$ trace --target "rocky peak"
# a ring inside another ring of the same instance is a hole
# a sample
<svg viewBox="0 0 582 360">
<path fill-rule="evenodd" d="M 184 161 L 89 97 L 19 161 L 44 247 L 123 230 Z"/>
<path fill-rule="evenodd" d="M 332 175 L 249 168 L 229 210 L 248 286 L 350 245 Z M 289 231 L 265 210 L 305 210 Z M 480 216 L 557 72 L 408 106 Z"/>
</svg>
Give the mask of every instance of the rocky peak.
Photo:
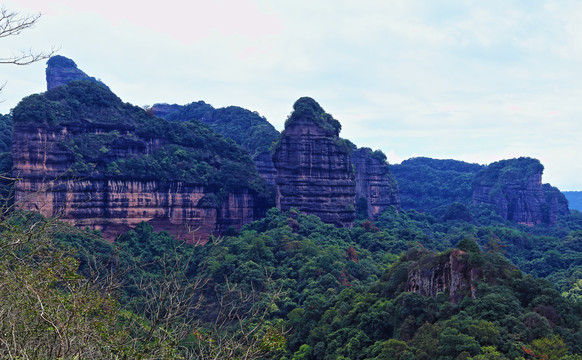
<svg viewBox="0 0 582 360">
<path fill-rule="evenodd" d="M 340 123 L 322 109 L 316 101 L 307 97 L 302 97 L 294 104 L 292 113 L 286 122 L 284 131 L 274 149 L 273 160 L 276 171 L 276 205 L 281 210 L 286 211 L 293 207 L 310 214 L 317 215 L 325 222 L 343 226 L 350 226 L 355 218 L 355 176 L 350 159 L 351 144 L 338 137 L 341 127 Z"/>
<path fill-rule="evenodd" d="M 72 81 L 81 80 L 87 80 L 95 82 L 101 82 L 96 79 L 88 75 L 78 68 L 75 62 L 72 60 L 63 56 L 57 55 L 51 57 L 47 62 L 46 74 L 47 90 L 51 89 L 58 86 L 64 85 Z"/>
<path fill-rule="evenodd" d="M 338 137 L 341 130 L 341 124 L 329 114 L 325 112 L 321 106 L 313 99 L 309 97 L 303 97 L 298 99 L 293 106 L 293 111 L 285 123 L 285 131 L 289 134 L 293 134 L 298 132 L 301 134 L 308 134 L 310 131 L 322 136 L 331 137 Z"/>
</svg>

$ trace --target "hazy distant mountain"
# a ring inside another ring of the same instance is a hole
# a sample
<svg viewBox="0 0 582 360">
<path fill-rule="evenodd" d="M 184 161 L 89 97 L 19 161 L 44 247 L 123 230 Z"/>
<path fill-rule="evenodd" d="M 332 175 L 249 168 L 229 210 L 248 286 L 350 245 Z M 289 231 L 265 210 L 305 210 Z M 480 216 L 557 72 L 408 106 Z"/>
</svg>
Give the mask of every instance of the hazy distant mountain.
<svg viewBox="0 0 582 360">
<path fill-rule="evenodd" d="M 562 191 L 569 203 L 569 208 L 575 210 L 582 211 L 582 191 Z"/>
</svg>

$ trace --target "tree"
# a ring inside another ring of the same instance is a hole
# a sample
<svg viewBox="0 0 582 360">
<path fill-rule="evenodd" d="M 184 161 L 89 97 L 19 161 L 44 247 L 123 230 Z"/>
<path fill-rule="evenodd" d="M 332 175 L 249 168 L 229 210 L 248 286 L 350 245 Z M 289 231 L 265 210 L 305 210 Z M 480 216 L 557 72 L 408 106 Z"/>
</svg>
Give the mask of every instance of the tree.
<svg viewBox="0 0 582 360">
<path fill-rule="evenodd" d="M 33 27 L 40 18 L 41 14 L 27 15 L 22 15 L 16 12 L 11 11 L 2 6 L 0 9 L 0 38 L 4 38 L 18 35 L 25 30 Z M 57 50 L 53 48 L 48 52 L 34 52 L 30 49 L 26 51 L 22 51 L 18 54 L 13 53 L 11 56 L 0 56 L 0 64 L 26 65 L 51 57 Z M 4 87 L 5 83 L 0 86 L 0 92 Z"/>
<path fill-rule="evenodd" d="M 79 358 L 107 359 L 123 352 L 129 337 L 116 326 L 119 305 L 113 296 L 114 289 L 97 277 L 84 277 L 78 274 L 79 261 L 53 241 L 56 232 L 60 231 L 64 225 L 54 220 L 48 220 L 41 217 L 15 213 L 3 218 L 0 222 L 0 357 L 13 359 L 52 358 L 66 359 Z"/>
</svg>

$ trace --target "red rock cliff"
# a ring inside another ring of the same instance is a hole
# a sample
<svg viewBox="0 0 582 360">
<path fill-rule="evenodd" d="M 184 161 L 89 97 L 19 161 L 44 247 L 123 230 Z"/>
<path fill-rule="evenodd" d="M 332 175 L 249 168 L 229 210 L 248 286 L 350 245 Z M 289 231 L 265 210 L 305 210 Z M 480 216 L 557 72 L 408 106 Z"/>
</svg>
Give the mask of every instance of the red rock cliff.
<svg viewBox="0 0 582 360">
<path fill-rule="evenodd" d="M 350 226 L 355 218 L 355 176 L 349 156 L 350 149 L 349 145 L 339 138 L 339 123 L 323 110 L 312 98 L 301 98 L 295 104 L 293 113 L 287 122 L 281 137 L 275 149 L 273 160 L 276 170 L 276 203 L 278 208 L 285 211 L 295 207 L 302 211 L 319 216 L 325 223 L 331 223 L 341 226 Z"/>
<path fill-rule="evenodd" d="M 409 273 L 405 289 L 405 291 L 412 292 L 416 292 L 424 296 L 429 296 L 434 297 L 440 292 L 447 294 L 450 302 L 456 303 L 468 295 L 475 299 L 475 281 L 480 278 L 480 274 L 479 270 L 469 265 L 468 260 L 469 254 L 460 250 L 454 250 L 449 254 L 445 254 L 431 257 L 428 262 L 419 261 Z"/>
<path fill-rule="evenodd" d="M 398 210 L 400 202 L 400 198 L 397 184 L 394 178 L 390 172 L 384 156 L 381 152 L 373 152 L 368 148 L 362 148 L 352 151 L 351 160 L 355 168 L 356 194 L 358 199 L 362 198 L 366 199 L 367 204 L 368 216 L 372 218 L 379 214 L 389 206 L 395 206 Z"/>
<path fill-rule="evenodd" d="M 152 223 L 157 231 L 165 230 L 183 239 L 205 242 L 211 234 L 219 234 L 231 226 L 238 228 L 255 219 L 255 197 L 246 190 L 228 194 L 218 207 L 203 206 L 201 201 L 208 192 L 204 187 L 177 181 L 171 182 L 124 179 L 109 179 L 101 177 L 73 178 L 66 173 L 73 161 L 70 153 L 61 145 L 61 141 L 82 131 L 91 131 L 97 133 L 104 130 L 96 128 L 89 130 L 77 127 L 40 128 L 32 126 L 15 126 L 13 140 L 14 174 L 20 179 L 16 185 L 15 201 L 21 209 L 38 211 L 45 216 L 55 216 L 81 227 L 88 227 L 103 231 L 106 238 L 113 240 L 117 234 L 124 232 L 144 221 Z M 157 139 L 148 139 L 144 149 L 120 146 L 112 151 L 117 156 L 127 156 L 136 151 L 149 152 L 164 141 Z"/>
<path fill-rule="evenodd" d="M 542 223 L 553 225 L 556 223 L 558 215 L 568 213 L 567 202 L 564 207 L 563 195 L 556 189 L 550 187 L 545 192 L 542 182 L 543 165 L 536 159 L 522 157 L 518 159 L 503 160 L 491 164 L 476 175 L 473 185 L 473 204 L 488 204 L 494 206 L 498 214 L 504 219 L 531 226 Z"/>
</svg>

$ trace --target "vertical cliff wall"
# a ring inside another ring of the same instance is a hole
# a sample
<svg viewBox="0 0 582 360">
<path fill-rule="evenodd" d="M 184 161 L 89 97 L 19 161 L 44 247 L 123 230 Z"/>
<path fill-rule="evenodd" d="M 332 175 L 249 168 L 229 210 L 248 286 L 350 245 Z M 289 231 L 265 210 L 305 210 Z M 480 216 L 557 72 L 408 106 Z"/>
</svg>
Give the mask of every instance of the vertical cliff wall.
<svg viewBox="0 0 582 360">
<path fill-rule="evenodd" d="M 372 218 L 379 214 L 389 206 L 395 206 L 399 209 L 400 199 L 398 185 L 389 170 L 385 155 L 378 151 L 374 152 L 368 148 L 362 148 L 358 149 L 354 149 L 351 154 L 351 161 L 355 169 L 355 177 L 356 195 L 357 199 L 366 198 L 368 216 Z"/>
<path fill-rule="evenodd" d="M 355 218 L 355 204 L 356 196 L 354 171 L 350 159 L 350 146 L 338 137 L 341 126 L 311 98 L 301 98 L 294 105 L 294 110 L 287 122 L 274 152 L 273 159 L 276 171 L 276 204 L 279 209 L 286 210 L 295 207 L 302 211 L 319 216 L 324 222 L 349 227 Z"/>
<path fill-rule="evenodd" d="M 61 127 L 52 128 L 21 125 L 14 128 L 13 143 L 14 175 L 20 179 L 15 186 L 15 202 L 21 209 L 37 211 L 46 216 L 55 216 L 78 226 L 101 230 L 106 238 L 113 240 L 115 236 L 130 229 L 143 221 L 150 222 L 157 231 L 165 230 L 184 240 L 205 242 L 211 234 L 219 235 L 231 226 L 240 229 L 243 225 L 256 219 L 261 211 L 252 193 L 245 189 L 230 193 L 216 204 L 204 200 L 211 191 L 204 186 L 177 181 L 164 181 L 132 179 L 113 179 L 95 174 L 88 177 L 71 175 L 70 169 L 74 162 L 73 154 L 62 144 L 66 139 L 88 131 L 96 134 L 106 132 L 105 128 Z M 145 139 L 141 148 L 132 143 L 119 142 L 117 148 L 110 150 L 111 156 L 120 157 L 150 153 L 165 142 L 161 139 Z"/>
<path fill-rule="evenodd" d="M 269 205 L 266 195 L 266 185 L 259 177 L 253 162 L 244 149 L 225 139 L 197 121 L 171 122 L 158 118 L 140 108 L 123 102 L 102 84 L 88 81 L 75 81 L 52 88 L 47 93 L 28 96 L 14 109 L 14 126 L 12 148 L 14 175 L 19 179 L 15 187 L 15 203 L 21 209 L 38 211 L 46 216 L 57 216 L 76 225 L 100 230 L 110 239 L 144 221 L 152 223 L 157 231 L 166 230 L 182 239 L 206 241 L 211 234 L 219 235 L 231 226 L 237 229 L 263 215 Z M 195 229 L 195 239 L 191 233 Z"/>
<path fill-rule="evenodd" d="M 542 181 L 543 165 L 536 159 L 522 157 L 518 159 L 503 160 L 491 164 L 477 174 L 473 183 L 473 204 L 488 204 L 494 206 L 498 214 L 507 220 L 531 226 L 543 223 L 554 225 L 560 212 L 564 213 L 568 211 L 559 202 L 560 197 L 553 191 L 549 191 L 547 199 L 543 188 Z"/>
<path fill-rule="evenodd" d="M 415 264 L 409 272 L 405 290 L 409 292 L 416 292 L 424 296 L 429 296 L 434 297 L 440 292 L 447 294 L 450 302 L 455 303 L 459 301 L 465 296 L 470 296 L 475 299 L 475 281 L 480 278 L 480 274 L 479 270 L 469 265 L 468 260 L 469 254 L 459 250 L 453 250 L 450 254 L 436 255 L 431 256 L 424 259 Z"/>
</svg>

